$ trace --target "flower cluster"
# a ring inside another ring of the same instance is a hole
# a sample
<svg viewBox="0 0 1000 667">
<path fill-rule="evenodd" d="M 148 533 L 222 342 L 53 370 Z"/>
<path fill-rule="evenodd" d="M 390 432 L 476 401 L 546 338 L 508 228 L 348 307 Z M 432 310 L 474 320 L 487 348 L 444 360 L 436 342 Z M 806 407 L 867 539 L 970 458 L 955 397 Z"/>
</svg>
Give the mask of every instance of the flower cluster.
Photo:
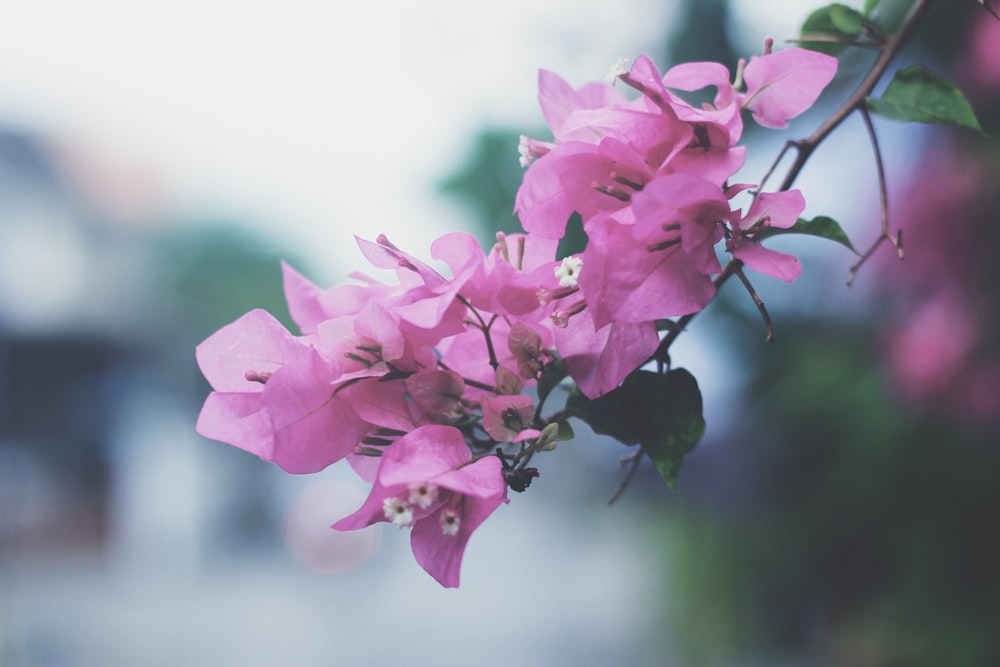
<svg viewBox="0 0 1000 667">
<path fill-rule="evenodd" d="M 641 57 L 619 78 L 641 94 L 630 102 L 611 84 L 591 84 L 577 90 L 549 71 L 540 74 L 540 102 L 555 139 L 521 141 L 522 164 L 529 165 L 515 205 L 526 234 L 499 235 L 488 255 L 468 233 L 450 233 L 433 242 L 429 254 L 448 269 L 438 270 L 395 247 L 386 237 L 357 241 L 363 255 L 375 268 L 396 273 L 391 284 L 357 273 L 352 283 L 322 290 L 285 265 L 284 292 L 300 335 L 293 335 L 264 310 L 253 311 L 214 334 L 197 348 L 197 359 L 212 388 L 196 425 L 200 434 L 235 445 L 295 473 L 314 473 L 344 458 L 373 489 L 363 507 L 332 527 L 351 531 L 380 521 L 411 528 L 416 561 L 444 586 L 458 586 L 461 558 L 471 533 L 507 498 L 507 488 L 523 491 L 538 471 L 526 466 L 534 454 L 554 447 L 561 417 L 543 418 L 541 404 L 530 391 L 544 375 L 568 374 L 585 397 L 596 398 L 612 391 L 648 360 L 660 342 L 657 321 L 703 309 L 715 292 L 711 276 L 721 271 L 716 245 L 753 269 L 791 281 L 800 271 L 796 258 L 761 247 L 759 238 L 770 228 L 792 226 L 805 205 L 799 192 L 756 193 L 744 214 L 730 200 L 753 186 L 728 183 L 744 161 L 741 111 L 745 109 L 763 126 L 780 127 L 811 104 L 836 71 L 834 58 L 792 48 L 741 63 L 733 85 L 724 66 L 708 62 L 677 66 L 661 77 L 648 58 Z M 557 258 L 557 245 L 572 214 L 579 214 L 589 241 L 581 254 Z M 718 89 L 713 104 L 697 109 L 669 90 L 695 90 L 708 86 Z"/>
<path fill-rule="evenodd" d="M 553 143 L 521 138 L 522 164 L 530 164 L 516 198 L 516 210 L 526 232 L 551 239 L 561 239 L 571 214 L 580 215 L 589 242 L 581 256 L 573 305 L 555 311 L 578 316 L 559 324 L 574 331 L 562 335 L 572 340 L 598 332 L 632 342 L 628 347 L 605 346 L 605 370 L 590 364 L 569 365 L 580 390 L 591 397 L 614 389 L 623 378 L 612 369 L 628 371 L 654 351 L 657 345 L 655 321 L 685 315 L 702 309 L 716 293 L 711 276 L 722 271 L 715 246 L 725 239 L 725 250 L 752 269 L 789 281 L 797 278 L 801 267 L 795 257 L 762 247 L 758 239 L 770 228 L 791 228 L 806 205 L 800 191 L 755 194 L 746 214 L 730 205 L 734 196 L 755 186 L 728 183 L 745 159 L 746 148 L 737 144 L 743 131 L 741 110 L 748 109 L 761 126 L 784 127 L 789 119 L 807 109 L 836 73 L 836 59 L 816 52 L 795 48 L 756 57 L 741 65 L 733 84 L 727 69 L 718 63 L 690 63 L 671 68 L 661 77 L 650 60 L 642 56 L 618 78 L 642 94 L 632 102 L 610 85 L 594 83 L 576 90 L 552 72 L 540 72 L 540 104 L 554 136 Z M 669 89 L 696 90 L 715 86 L 715 102 L 700 109 L 691 105 Z"/>
</svg>

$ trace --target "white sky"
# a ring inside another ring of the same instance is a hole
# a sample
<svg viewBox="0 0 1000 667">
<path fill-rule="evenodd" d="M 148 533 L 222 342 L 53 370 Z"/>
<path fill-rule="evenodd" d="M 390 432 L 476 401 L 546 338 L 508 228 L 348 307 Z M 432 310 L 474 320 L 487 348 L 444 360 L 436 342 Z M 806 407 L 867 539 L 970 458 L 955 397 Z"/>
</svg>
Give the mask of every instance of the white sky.
<svg viewBox="0 0 1000 667">
<path fill-rule="evenodd" d="M 353 250 L 352 233 L 371 236 L 383 231 L 405 248 L 422 255 L 432 237 L 461 225 L 460 210 L 431 197 L 432 185 L 465 156 L 464 142 L 490 121 L 535 128 L 542 120 L 536 104 L 536 71 L 540 66 L 557 71 L 576 85 L 602 77 L 614 60 L 658 47 L 673 18 L 674 1 L 631 0 L 615 3 L 582 3 L 565 0 L 506 0 L 502 2 L 376 0 L 369 2 L 238 2 L 234 0 L 179 0 L 168 4 L 130 0 L 40 0 L 28 3 L 0 0 L 0 122 L 86 147 L 100 160 L 140 165 L 152 173 L 170 213 L 239 218 L 285 240 L 311 264 L 319 279 L 333 280 L 352 267 L 324 268 Z M 765 17 L 755 8 L 751 17 L 781 32 L 791 32 L 800 18 L 772 2 Z"/>
</svg>

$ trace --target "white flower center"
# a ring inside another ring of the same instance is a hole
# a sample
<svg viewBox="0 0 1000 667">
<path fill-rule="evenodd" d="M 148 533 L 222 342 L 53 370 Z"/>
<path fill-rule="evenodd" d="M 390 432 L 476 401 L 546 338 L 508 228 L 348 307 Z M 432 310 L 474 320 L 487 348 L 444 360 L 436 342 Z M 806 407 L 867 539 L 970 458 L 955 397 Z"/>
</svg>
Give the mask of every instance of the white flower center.
<svg viewBox="0 0 1000 667">
<path fill-rule="evenodd" d="M 606 83 L 612 84 L 617 80 L 619 76 L 628 72 L 629 59 L 621 56 L 609 70 L 604 79 Z"/>
<path fill-rule="evenodd" d="M 583 264 L 582 258 L 575 256 L 570 256 L 563 259 L 559 266 L 555 267 L 555 276 L 558 280 L 561 287 L 576 287 L 578 283 L 578 276 Z"/>
<path fill-rule="evenodd" d="M 440 521 L 443 534 L 447 536 L 455 536 L 459 532 L 460 524 L 460 517 L 456 511 L 450 509 L 442 511 Z"/>
<path fill-rule="evenodd" d="M 395 525 L 401 527 L 408 526 L 412 523 L 413 517 L 412 509 L 395 496 L 384 500 L 383 507 L 385 518 Z"/>
<path fill-rule="evenodd" d="M 412 484 L 409 487 L 410 494 L 409 499 L 409 504 L 418 506 L 422 509 L 426 509 L 438 500 L 438 488 L 435 484 L 426 483 Z"/>
</svg>

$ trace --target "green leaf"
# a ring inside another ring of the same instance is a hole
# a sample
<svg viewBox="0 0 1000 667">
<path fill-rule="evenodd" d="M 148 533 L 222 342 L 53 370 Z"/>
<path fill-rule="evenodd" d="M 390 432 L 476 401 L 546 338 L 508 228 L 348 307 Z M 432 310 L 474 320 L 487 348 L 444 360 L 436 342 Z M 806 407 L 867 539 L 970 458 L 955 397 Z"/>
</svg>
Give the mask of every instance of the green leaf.
<svg viewBox="0 0 1000 667">
<path fill-rule="evenodd" d="M 790 228 L 770 228 L 760 235 L 761 240 L 772 236 L 788 234 L 803 234 L 832 240 L 846 247 L 856 254 L 859 254 L 850 241 L 847 235 L 837 221 L 827 216 L 817 216 L 810 220 L 800 219 Z"/>
<path fill-rule="evenodd" d="M 864 17 L 857 10 L 839 3 L 835 3 L 816 10 L 807 17 L 802 26 L 801 30 L 802 40 L 799 46 L 831 55 L 835 55 L 844 49 L 847 43 L 856 39 L 860 34 L 864 25 Z M 837 41 L 812 41 L 804 38 L 810 36 L 823 36 Z"/>
<path fill-rule="evenodd" d="M 884 35 L 890 35 L 898 31 L 914 3 L 914 0 L 867 0 L 864 9 L 864 15 L 869 22 L 874 25 L 879 32 Z"/>
<path fill-rule="evenodd" d="M 887 88 L 879 99 L 868 98 L 867 104 L 869 111 L 896 121 L 933 123 L 965 127 L 981 132 L 983 131 L 968 101 L 960 90 L 951 82 L 919 65 L 915 65 L 897 72 Z"/>
<path fill-rule="evenodd" d="M 706 426 L 703 416 L 701 394 L 695 379 L 686 369 L 675 369 L 663 374 L 640 370 L 630 374 L 619 388 L 596 399 L 588 399 L 575 389 L 566 402 L 566 414 L 586 421 L 595 433 L 611 436 L 627 445 L 640 445 L 672 490 L 676 487 L 677 478 L 685 455 L 693 449 L 704 434 Z"/>
</svg>

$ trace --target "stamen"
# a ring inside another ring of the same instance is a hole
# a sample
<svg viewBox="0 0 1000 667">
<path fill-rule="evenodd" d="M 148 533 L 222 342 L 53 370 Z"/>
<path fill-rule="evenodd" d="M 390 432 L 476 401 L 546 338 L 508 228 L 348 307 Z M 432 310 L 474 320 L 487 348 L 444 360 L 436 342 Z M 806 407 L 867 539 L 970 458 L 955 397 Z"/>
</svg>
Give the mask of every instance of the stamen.
<svg viewBox="0 0 1000 667">
<path fill-rule="evenodd" d="M 734 90 L 738 90 L 743 87 L 743 82 L 744 70 L 747 63 L 744 58 L 739 58 L 732 86 Z"/>
<path fill-rule="evenodd" d="M 565 328 L 568 324 L 569 319 L 574 315 L 583 311 L 586 307 L 586 303 L 583 299 L 564 309 L 555 310 L 550 316 L 555 326 L 561 328 Z"/>
<path fill-rule="evenodd" d="M 361 456 L 378 457 L 382 456 L 382 450 L 364 446 L 359 444 L 353 448 L 353 454 Z"/>
<path fill-rule="evenodd" d="M 390 497 L 383 500 L 383 509 L 385 518 L 395 525 L 402 527 L 410 525 L 413 519 L 413 513 L 411 509 L 397 497 Z"/>
<path fill-rule="evenodd" d="M 564 298 L 579 291 L 579 287 L 562 287 L 553 291 L 540 286 L 536 292 L 536 296 L 540 306 L 544 306 L 553 301 Z"/>
<path fill-rule="evenodd" d="M 596 182 L 592 182 L 591 187 L 600 192 L 608 195 L 625 202 L 629 202 L 631 199 L 631 195 L 627 192 L 619 188 L 612 186 L 607 186 Z"/>
<path fill-rule="evenodd" d="M 519 162 L 522 167 L 526 167 L 530 165 L 533 160 L 544 156 L 554 148 L 554 144 L 540 141 L 521 135 L 519 139 L 518 151 L 519 153 Z"/>
<path fill-rule="evenodd" d="M 257 371 L 249 370 L 246 371 L 244 376 L 247 381 L 260 383 L 265 385 L 273 373 L 269 371 L 266 371 L 258 373 Z"/>
<path fill-rule="evenodd" d="M 362 444 L 374 447 L 384 447 L 393 444 L 394 440 L 367 435 L 361 439 Z"/>
<path fill-rule="evenodd" d="M 516 269 L 521 270 L 522 269 L 525 250 L 526 237 L 522 235 L 517 237 L 517 261 L 515 265 L 514 265 Z"/>
<path fill-rule="evenodd" d="M 367 368 L 371 368 L 374 364 L 374 362 L 359 355 L 355 353 L 351 352 L 344 352 L 346 357 L 363 365 Z"/>
<path fill-rule="evenodd" d="M 668 240 L 653 244 L 646 245 L 646 250 L 649 252 L 655 252 L 664 250 L 681 244 L 681 239 L 675 239 L 671 240 Z"/>
<path fill-rule="evenodd" d="M 636 191 L 642 191 L 644 184 L 631 180 L 617 172 L 611 172 L 610 176 L 614 180 Z"/>
<path fill-rule="evenodd" d="M 506 240 L 506 235 L 501 231 L 496 233 L 497 245 L 496 243 L 495 248 L 502 258 L 510 265 L 510 260 Z"/>
</svg>

